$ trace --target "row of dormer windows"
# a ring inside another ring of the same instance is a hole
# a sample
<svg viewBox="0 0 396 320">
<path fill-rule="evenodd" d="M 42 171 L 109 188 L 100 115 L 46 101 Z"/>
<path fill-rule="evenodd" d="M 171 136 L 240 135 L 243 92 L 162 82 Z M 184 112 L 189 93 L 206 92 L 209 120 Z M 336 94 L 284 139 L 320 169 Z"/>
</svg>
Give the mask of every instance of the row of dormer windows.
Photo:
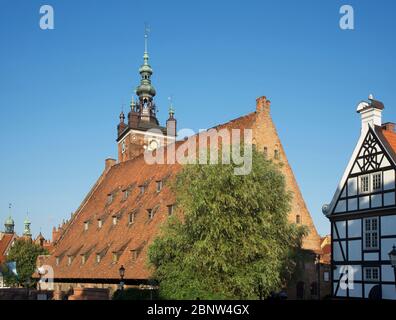
<svg viewBox="0 0 396 320">
<path fill-rule="evenodd" d="M 139 254 L 139 250 L 137 249 L 133 249 L 135 250 L 130 250 L 130 261 L 133 262 L 137 260 Z M 119 260 L 121 256 L 122 252 L 112 252 L 112 263 L 117 263 Z M 100 253 L 96 253 L 95 260 L 97 264 L 101 262 L 104 256 L 104 254 Z M 87 254 L 81 254 L 81 265 L 82 265 L 86 264 L 88 256 Z M 67 257 L 67 265 L 70 266 L 74 260 L 74 256 L 70 255 L 68 256 Z M 60 263 L 60 257 L 56 257 L 56 265 L 58 266 Z"/>
<path fill-rule="evenodd" d="M 122 196 L 122 201 L 126 201 L 131 193 L 131 189 L 130 188 L 126 188 L 128 189 L 122 190 L 123 195 Z M 107 194 L 107 205 L 109 205 L 113 202 L 115 197 L 115 193 L 114 192 Z M 157 180 L 156 183 L 156 192 L 158 193 L 162 190 L 163 186 L 163 181 L 161 180 Z M 139 194 L 142 195 L 145 193 L 147 186 L 146 184 L 143 184 L 138 186 L 139 190 Z"/>
<path fill-rule="evenodd" d="M 134 211 L 128 214 L 128 224 L 130 225 L 134 223 L 136 219 L 137 212 L 135 211 Z M 147 215 L 149 220 L 153 219 L 155 214 L 156 210 L 149 208 L 151 209 L 147 209 Z M 112 225 L 115 225 L 114 226 L 118 224 L 120 218 L 119 215 L 116 215 L 112 216 Z M 174 204 L 170 204 L 172 205 L 167 205 L 167 209 L 168 215 L 172 215 L 174 211 Z M 102 218 L 98 218 L 100 219 L 97 219 L 97 224 L 98 230 L 102 228 L 104 223 Z M 83 226 L 84 232 L 89 230 L 90 221 L 85 221 L 84 224 L 84 228 Z"/>
</svg>

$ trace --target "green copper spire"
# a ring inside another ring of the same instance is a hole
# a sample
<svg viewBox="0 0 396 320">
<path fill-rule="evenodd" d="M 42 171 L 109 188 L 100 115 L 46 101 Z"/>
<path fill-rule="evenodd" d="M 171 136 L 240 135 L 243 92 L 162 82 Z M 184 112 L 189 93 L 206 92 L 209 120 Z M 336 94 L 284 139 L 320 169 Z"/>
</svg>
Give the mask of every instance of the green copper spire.
<svg viewBox="0 0 396 320">
<path fill-rule="evenodd" d="M 153 70 L 149 64 L 149 56 L 147 47 L 148 45 L 148 34 L 150 30 L 146 25 L 144 37 L 145 41 L 145 49 L 143 57 L 144 61 L 142 66 L 140 67 L 139 72 L 141 76 L 141 80 L 139 85 L 136 90 L 136 94 L 138 95 L 140 101 L 147 103 L 152 101 L 153 98 L 156 94 L 156 89 L 152 86 L 151 81 L 151 75 L 153 74 Z"/>
<path fill-rule="evenodd" d="M 24 221 L 24 230 L 23 235 L 29 237 L 31 237 L 32 236 L 30 228 L 31 223 L 28 218 L 28 217 L 27 215 Z"/>
<path fill-rule="evenodd" d="M 15 226 L 13 218 L 12 220 L 11 211 L 11 202 L 9 205 L 9 216 L 5 222 L 4 227 L 5 225 L 5 233 L 13 234 L 14 232 L 14 226 Z"/>
</svg>

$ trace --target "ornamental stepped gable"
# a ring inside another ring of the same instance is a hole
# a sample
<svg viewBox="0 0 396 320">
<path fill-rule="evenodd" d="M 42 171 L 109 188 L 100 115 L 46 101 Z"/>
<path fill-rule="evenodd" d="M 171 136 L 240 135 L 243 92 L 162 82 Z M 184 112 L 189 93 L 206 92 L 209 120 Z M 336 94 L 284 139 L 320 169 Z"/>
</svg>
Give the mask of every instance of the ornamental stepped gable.
<svg viewBox="0 0 396 320">
<path fill-rule="evenodd" d="M 55 282 L 76 283 L 82 282 L 101 283 L 101 279 L 115 283 L 119 283 L 119 269 L 122 264 L 125 268 L 125 280 L 129 283 L 138 283 L 150 277 L 151 271 L 147 266 L 147 250 L 154 237 L 158 234 L 159 228 L 169 215 L 169 207 L 175 203 L 175 196 L 169 188 L 169 182 L 182 168 L 180 164 L 151 165 L 146 163 L 142 154 L 132 159 L 117 163 L 113 160 L 107 160 L 105 170 L 77 211 L 62 231 L 51 255 L 42 261 L 54 268 Z M 320 239 L 305 204 L 270 116 L 270 103 L 265 97 L 257 98 L 256 111 L 216 127 L 216 129 L 253 129 L 253 142 L 260 151 L 273 161 L 282 163 L 281 170 L 286 178 L 287 187 L 293 194 L 290 222 L 298 222 L 307 226 L 310 232 L 304 241 L 303 247 L 320 253 Z M 158 192 L 158 181 L 162 181 L 163 187 Z M 185 141 L 177 141 L 176 147 L 182 145 Z M 164 147 L 166 152 L 170 145 Z"/>
</svg>

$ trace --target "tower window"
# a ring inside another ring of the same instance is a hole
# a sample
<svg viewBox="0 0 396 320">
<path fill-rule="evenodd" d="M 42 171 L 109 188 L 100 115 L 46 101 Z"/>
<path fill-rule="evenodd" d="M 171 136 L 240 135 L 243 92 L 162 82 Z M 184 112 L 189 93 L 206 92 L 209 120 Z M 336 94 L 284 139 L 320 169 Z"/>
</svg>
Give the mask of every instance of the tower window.
<svg viewBox="0 0 396 320">
<path fill-rule="evenodd" d="M 279 150 L 275 149 L 274 154 L 274 158 L 277 160 L 281 159 L 280 158 Z"/>
<path fill-rule="evenodd" d="M 173 205 L 169 205 L 167 206 L 168 210 L 168 215 L 172 215 L 174 211 L 174 205 L 172 204 Z"/>
<path fill-rule="evenodd" d="M 301 217 L 298 213 L 296 216 L 296 224 L 301 224 Z"/>
<path fill-rule="evenodd" d="M 266 159 L 268 158 L 268 148 L 266 147 L 264 147 L 263 152 L 265 160 Z"/>
<path fill-rule="evenodd" d="M 125 153 L 126 149 L 126 145 L 125 140 L 123 140 L 121 146 L 121 152 L 124 153 Z"/>
</svg>

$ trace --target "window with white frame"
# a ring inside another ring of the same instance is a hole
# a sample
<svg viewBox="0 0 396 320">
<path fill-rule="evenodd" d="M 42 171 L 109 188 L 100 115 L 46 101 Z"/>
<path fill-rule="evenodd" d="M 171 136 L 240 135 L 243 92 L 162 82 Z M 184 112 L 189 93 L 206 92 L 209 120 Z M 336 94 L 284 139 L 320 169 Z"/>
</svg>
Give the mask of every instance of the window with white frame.
<svg viewBox="0 0 396 320">
<path fill-rule="evenodd" d="M 365 175 L 360 177 L 360 193 L 368 193 L 370 190 L 370 186 L 369 181 L 370 183 L 369 176 L 370 175 Z"/>
<path fill-rule="evenodd" d="M 382 175 L 381 172 L 377 172 L 379 173 L 373 173 L 372 176 L 372 187 L 373 191 L 377 191 L 382 189 L 382 178 L 381 180 Z"/>
<path fill-rule="evenodd" d="M 378 249 L 378 219 L 379 218 L 376 217 L 372 218 L 368 218 L 364 219 L 364 237 L 365 249 Z"/>
<path fill-rule="evenodd" d="M 364 268 L 364 277 L 366 281 L 378 281 L 379 279 L 379 268 L 377 267 L 366 267 L 368 268 Z"/>
<path fill-rule="evenodd" d="M 101 229 L 103 225 L 103 223 L 102 219 L 98 219 L 98 228 Z"/>
</svg>

